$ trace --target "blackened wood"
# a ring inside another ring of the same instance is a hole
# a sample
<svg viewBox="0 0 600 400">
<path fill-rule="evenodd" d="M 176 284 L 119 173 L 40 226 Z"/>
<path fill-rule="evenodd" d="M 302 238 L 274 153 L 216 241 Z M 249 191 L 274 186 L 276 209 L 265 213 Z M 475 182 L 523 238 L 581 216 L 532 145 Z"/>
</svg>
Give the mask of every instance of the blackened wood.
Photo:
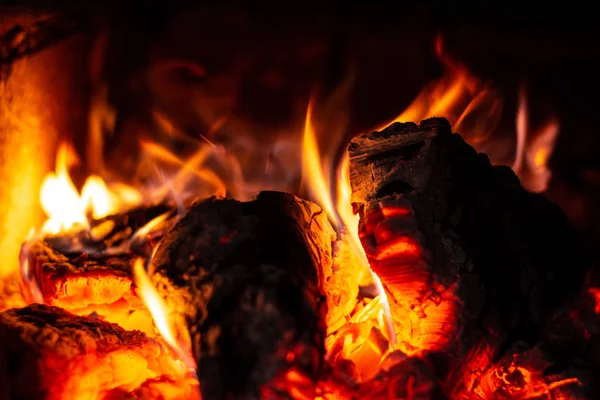
<svg viewBox="0 0 600 400">
<path fill-rule="evenodd" d="M 393 314 L 396 308 L 402 315 L 394 315 L 399 342 L 403 340 L 423 346 L 422 350 L 430 350 L 446 354 L 446 366 L 452 371 L 460 370 L 459 365 L 468 364 L 467 356 L 471 346 L 486 340 L 493 342 L 488 359 L 495 360 L 516 338 L 534 342 L 542 338 L 545 322 L 555 309 L 580 289 L 586 269 L 577 240 L 561 210 L 542 196 L 526 192 L 510 168 L 492 167 L 486 155 L 479 154 L 458 135 L 452 133 L 449 123 L 444 118 L 433 118 L 420 123 L 394 123 L 382 131 L 359 135 L 349 145 L 353 207 L 361 216 L 360 228 L 364 246 L 374 271 L 378 273 L 387 291 Z M 451 316 L 445 325 L 427 324 L 430 318 L 448 312 Z M 406 329 L 406 316 L 412 316 L 414 311 L 422 311 L 416 321 L 409 319 L 411 331 Z M 427 337 L 434 335 L 434 340 L 427 342 L 414 337 L 415 333 Z M 403 241 L 414 247 L 389 247 Z M 457 384 L 450 373 L 448 388 Z M 446 308 L 441 314 L 432 301 Z M 422 310 L 422 303 L 427 303 L 427 310 Z"/>
<path fill-rule="evenodd" d="M 331 262 L 331 245 L 334 235 L 326 216 L 318 206 L 285 193 L 262 191 L 254 201 L 244 203 L 232 200 L 209 199 L 194 206 L 162 241 L 154 259 L 155 270 L 154 279 L 170 304 L 175 304 L 174 310 L 184 313 L 191 334 L 193 351 L 198 364 L 198 374 L 203 396 L 210 398 L 259 399 L 263 393 L 276 393 L 290 373 L 313 382 L 323 360 L 325 327 L 324 276 L 330 274 Z M 172 300 L 174 291 L 182 291 L 186 299 L 180 308 Z M 294 386 L 293 380 L 284 388 L 290 391 Z M 290 394 L 279 393 L 282 399 Z"/>
</svg>

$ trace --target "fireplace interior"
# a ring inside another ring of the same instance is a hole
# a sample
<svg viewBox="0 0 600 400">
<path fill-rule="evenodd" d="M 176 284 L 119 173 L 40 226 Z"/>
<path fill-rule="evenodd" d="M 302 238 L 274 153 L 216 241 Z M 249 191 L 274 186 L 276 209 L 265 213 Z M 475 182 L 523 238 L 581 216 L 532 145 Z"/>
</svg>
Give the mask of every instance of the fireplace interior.
<svg viewBox="0 0 600 400">
<path fill-rule="evenodd" d="M 600 391 L 600 258 L 597 246 L 600 236 L 600 138 L 594 115 L 600 107 L 598 32 L 593 16 L 549 7 L 448 5 L 431 2 L 419 5 L 261 4 L 172 2 L 13 2 L 0 7 L 0 255 L 0 399 L 185 399 L 292 399 L 296 400 L 373 399 L 597 399 Z"/>
</svg>

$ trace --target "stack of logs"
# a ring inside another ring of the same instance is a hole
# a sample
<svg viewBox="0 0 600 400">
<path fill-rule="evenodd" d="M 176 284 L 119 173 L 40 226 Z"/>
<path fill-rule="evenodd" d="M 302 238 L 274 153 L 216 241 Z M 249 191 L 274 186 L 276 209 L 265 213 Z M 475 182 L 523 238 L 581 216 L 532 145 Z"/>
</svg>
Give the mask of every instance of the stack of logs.
<svg viewBox="0 0 600 400">
<path fill-rule="evenodd" d="M 597 398 L 599 321 L 585 286 L 587 266 L 575 235 L 560 210 L 542 196 L 526 192 L 510 169 L 492 166 L 485 155 L 476 153 L 442 118 L 433 118 L 420 123 L 396 123 L 383 130 L 355 137 L 349 147 L 353 207 L 360 217 L 359 232 L 371 269 L 379 276 L 389 304 L 395 336 L 387 338 L 389 350 L 370 367 L 374 372 L 365 378 L 351 360 L 326 354 L 325 339 L 349 321 L 363 292 L 359 286 L 359 262 L 349 255 L 349 244 L 337 236 L 323 211 L 314 204 L 286 193 L 262 192 L 251 202 L 212 198 L 196 203 L 182 218 L 171 212 L 151 234 L 146 231 L 142 241 L 134 232 L 170 209 L 163 205 L 118 215 L 92 224 L 96 231 L 29 242 L 24 245 L 25 285 L 28 302 L 42 302 L 0 313 L 0 398 L 83 398 L 116 399 L 157 398 L 198 399 L 197 382 L 203 399 L 488 399 Z M 196 362 L 197 381 L 161 341 L 142 302 L 131 272 L 133 260 L 153 254 L 150 277 L 180 327 Z"/>
</svg>

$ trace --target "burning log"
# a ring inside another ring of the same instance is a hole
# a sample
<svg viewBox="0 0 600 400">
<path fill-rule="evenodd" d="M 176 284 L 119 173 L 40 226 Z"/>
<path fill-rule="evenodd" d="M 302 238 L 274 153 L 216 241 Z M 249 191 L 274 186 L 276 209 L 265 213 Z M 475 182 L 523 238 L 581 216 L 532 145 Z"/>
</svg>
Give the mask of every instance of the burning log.
<svg viewBox="0 0 600 400">
<path fill-rule="evenodd" d="M 182 313 L 189 328 L 203 396 L 207 398 L 286 398 L 299 393 L 313 399 L 317 374 L 323 361 L 326 312 L 324 294 L 331 288 L 328 283 L 332 274 L 332 242 L 335 234 L 325 215 L 318 206 L 285 193 L 262 191 L 254 201 L 246 202 L 212 199 L 196 204 L 162 241 L 154 259 L 154 278 L 160 292 L 173 309 Z"/>
<path fill-rule="evenodd" d="M 173 225 L 176 219 L 176 213 L 166 205 L 138 208 L 91 222 L 90 230 L 85 230 L 47 237 L 42 240 L 33 240 L 23 244 L 21 265 L 26 274 L 24 292 L 32 294 L 29 300 L 63 308 L 77 315 L 96 314 L 127 329 L 138 329 L 150 334 L 155 332 L 151 317 L 139 299 L 131 273 L 131 269 L 137 254 L 147 255 L 152 250 L 149 241 L 157 241 L 163 233 Z M 160 218 L 161 225 L 146 229 L 151 221 L 156 221 Z M 132 239 L 145 229 L 149 231 L 139 235 L 138 241 Z"/>
<path fill-rule="evenodd" d="M 76 316 L 58 308 L 36 304 L 20 309 L 13 309 L 0 313 L 0 362 L 1 382 L 0 399 L 23 398 L 48 399 L 101 399 L 113 390 L 134 391 L 146 381 L 164 376 L 170 379 L 181 379 L 180 384 L 187 384 L 185 367 L 167 352 L 162 345 L 138 331 L 127 331 L 116 325 L 92 318 Z"/>
<path fill-rule="evenodd" d="M 359 214 L 361 239 L 372 268 L 379 276 L 387 294 L 395 326 L 397 347 L 407 354 L 438 354 L 438 368 L 452 372 L 448 378 L 449 389 L 473 372 L 473 354 L 486 355 L 479 361 L 490 363 L 497 359 L 509 340 L 521 339 L 534 342 L 541 339 L 545 322 L 555 309 L 581 288 L 586 268 L 571 228 L 558 208 L 541 196 L 525 192 L 513 172 L 505 167 L 492 167 L 486 156 L 475 152 L 459 135 L 453 134 L 447 121 L 441 118 L 431 118 L 418 125 L 411 123 L 394 123 L 382 131 L 361 135 L 353 139 L 349 147 L 353 207 Z M 481 346 L 482 351 L 475 351 L 474 346 Z M 485 363 L 475 368 L 485 368 Z"/>
</svg>

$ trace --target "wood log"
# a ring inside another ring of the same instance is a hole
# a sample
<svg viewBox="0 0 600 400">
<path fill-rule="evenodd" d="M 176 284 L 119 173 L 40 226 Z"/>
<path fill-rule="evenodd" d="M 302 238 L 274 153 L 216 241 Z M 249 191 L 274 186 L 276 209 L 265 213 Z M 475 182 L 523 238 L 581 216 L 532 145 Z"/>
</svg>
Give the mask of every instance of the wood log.
<svg viewBox="0 0 600 400">
<path fill-rule="evenodd" d="M 439 358 L 437 364 L 447 379 L 447 389 L 464 383 L 465 374 L 460 372 L 473 361 L 469 356 L 473 347 L 485 343 L 487 361 L 494 362 L 508 345 L 518 338 L 534 343 L 541 339 L 548 316 L 581 288 L 586 269 L 576 237 L 561 211 L 542 196 L 526 192 L 510 169 L 503 167 L 492 167 L 487 157 L 477 153 L 457 134 L 452 133 L 449 123 L 443 118 L 431 118 L 420 123 L 395 123 L 381 131 L 361 135 L 352 140 L 349 147 L 353 207 L 359 213 L 361 239 L 372 268 L 379 276 L 386 291 L 394 321 L 398 348 L 407 353 L 436 353 Z"/>
<path fill-rule="evenodd" d="M 56 307 L 35 304 L 19 309 L 13 309 L 0 313 L 0 370 L 6 375 L 1 378 L 3 394 L 6 399 L 102 399 L 113 390 L 134 390 L 149 380 L 164 376 L 172 380 L 181 380 L 182 386 L 186 381 L 187 369 L 160 344 L 138 331 L 127 331 L 116 325 L 93 318 L 76 316 Z"/>
<path fill-rule="evenodd" d="M 150 335 L 154 335 L 154 326 L 150 315 L 137 295 L 136 288 L 131 272 L 134 260 L 138 257 L 150 254 L 153 241 L 158 241 L 163 234 L 175 224 L 178 215 L 173 208 L 162 204 L 157 206 L 136 208 L 128 211 L 91 222 L 90 229 L 77 232 L 70 232 L 27 242 L 23 246 L 21 254 L 22 268 L 26 274 L 24 281 L 24 293 L 34 294 L 28 298 L 29 302 L 38 302 L 63 308 L 77 315 L 87 315 L 94 314 L 128 329 L 138 329 Z M 164 216 L 160 223 L 141 236 L 135 243 L 131 242 L 132 237 L 149 223 L 159 216 Z"/>
<path fill-rule="evenodd" d="M 210 199 L 195 205 L 161 242 L 153 262 L 155 270 L 153 279 L 172 310 L 182 313 L 190 332 L 202 393 L 205 398 L 236 398 L 240 399 L 289 398 L 300 393 L 307 398 L 314 398 L 314 383 L 323 361 L 326 312 L 325 296 L 332 273 L 331 243 L 336 236 L 323 211 L 316 205 L 288 194 L 276 192 L 261 192 L 255 200 L 248 202 L 229 200 Z"/>
</svg>

